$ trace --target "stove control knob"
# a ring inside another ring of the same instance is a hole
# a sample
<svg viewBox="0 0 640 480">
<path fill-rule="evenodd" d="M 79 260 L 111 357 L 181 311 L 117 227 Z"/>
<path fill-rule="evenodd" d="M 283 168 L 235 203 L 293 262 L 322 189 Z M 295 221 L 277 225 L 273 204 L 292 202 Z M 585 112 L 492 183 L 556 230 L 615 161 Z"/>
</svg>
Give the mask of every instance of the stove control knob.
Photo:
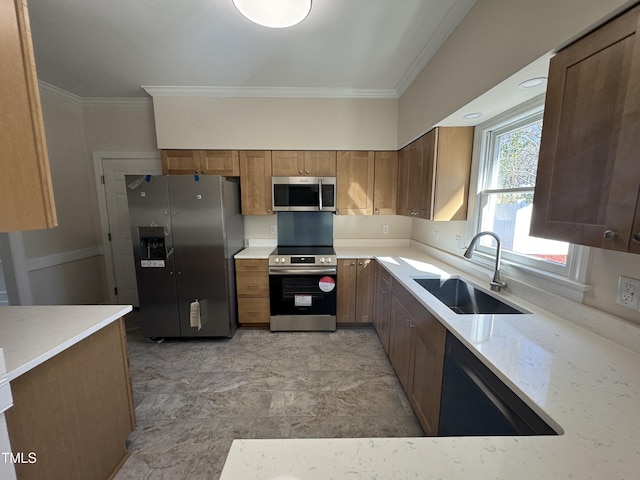
<svg viewBox="0 0 640 480">
<path fill-rule="evenodd" d="M 287 260 L 283 257 L 280 259 L 281 263 L 285 263 L 286 261 Z"/>
<path fill-rule="evenodd" d="M 331 263 L 331 259 L 329 256 L 326 260 L 327 263 Z"/>
<path fill-rule="evenodd" d="M 279 261 L 279 258 L 275 258 L 274 261 L 275 263 L 279 263 L 280 259 Z"/>
<path fill-rule="evenodd" d="M 320 260 L 320 263 L 325 263 L 325 259 L 323 256 Z"/>
</svg>

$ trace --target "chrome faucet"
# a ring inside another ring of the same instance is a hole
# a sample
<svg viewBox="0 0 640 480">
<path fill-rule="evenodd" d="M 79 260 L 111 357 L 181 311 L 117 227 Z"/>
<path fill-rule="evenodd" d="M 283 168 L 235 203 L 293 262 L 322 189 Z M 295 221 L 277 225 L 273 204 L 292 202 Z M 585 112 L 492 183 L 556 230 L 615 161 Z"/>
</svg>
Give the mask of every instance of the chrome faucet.
<svg viewBox="0 0 640 480">
<path fill-rule="evenodd" d="M 507 286 L 506 282 L 502 281 L 500 277 L 501 246 L 501 240 L 496 233 L 489 231 L 482 231 L 475 235 L 464 253 L 464 257 L 468 259 L 472 257 L 475 245 L 479 237 L 486 235 L 492 236 L 496 241 L 496 257 L 494 275 L 492 280 L 490 283 L 490 289 L 493 291 L 499 291 Z"/>
</svg>

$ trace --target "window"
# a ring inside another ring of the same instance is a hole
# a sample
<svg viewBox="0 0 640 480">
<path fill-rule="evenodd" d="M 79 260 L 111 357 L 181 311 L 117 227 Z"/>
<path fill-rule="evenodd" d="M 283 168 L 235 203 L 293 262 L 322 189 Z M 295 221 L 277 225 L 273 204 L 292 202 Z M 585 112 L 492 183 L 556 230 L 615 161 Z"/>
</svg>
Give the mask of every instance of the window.
<svg viewBox="0 0 640 480">
<path fill-rule="evenodd" d="M 474 208 L 475 218 L 472 234 L 482 231 L 493 231 L 501 238 L 504 260 L 516 268 L 567 277 L 572 280 L 580 280 L 581 269 L 576 266 L 587 253 L 565 242 L 549 240 L 530 236 L 529 232 L 542 127 L 543 115 L 542 97 L 476 127 L 476 144 L 480 141 L 479 156 L 475 159 L 478 170 L 478 182 Z M 490 236 L 484 236 L 479 240 L 477 251 L 493 256 L 495 252 L 495 242 Z"/>
</svg>

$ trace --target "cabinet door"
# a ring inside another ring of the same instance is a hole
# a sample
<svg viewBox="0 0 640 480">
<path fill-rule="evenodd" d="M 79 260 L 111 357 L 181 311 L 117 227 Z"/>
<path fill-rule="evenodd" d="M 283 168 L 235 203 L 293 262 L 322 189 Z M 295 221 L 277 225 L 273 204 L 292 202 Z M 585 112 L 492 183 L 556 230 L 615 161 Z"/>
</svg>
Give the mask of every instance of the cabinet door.
<svg viewBox="0 0 640 480">
<path fill-rule="evenodd" d="M 336 161 L 337 155 L 336 151 L 305 151 L 304 156 L 305 174 L 312 176 L 327 176 L 332 177 L 336 176 Z"/>
<path fill-rule="evenodd" d="M 238 151 L 234 150 L 204 150 L 200 152 L 200 160 L 201 173 L 209 175 L 234 176 L 239 176 L 239 158 Z"/>
<path fill-rule="evenodd" d="M 304 152 L 300 151 L 272 151 L 272 176 L 300 176 L 305 175 L 304 160 Z"/>
<path fill-rule="evenodd" d="M 411 320 L 411 317 L 395 296 L 392 296 L 391 315 L 391 326 L 390 337 L 389 358 L 403 387 L 406 392 L 410 392 L 411 388 L 410 382 L 411 378 L 412 358 L 413 354 L 412 349 L 413 333 L 415 327 Z"/>
<path fill-rule="evenodd" d="M 383 267 L 376 263 L 375 268 L 375 285 L 374 302 L 373 323 L 386 353 L 389 354 L 389 341 L 391 297 L 390 283 L 387 279 L 390 275 Z"/>
<path fill-rule="evenodd" d="M 357 264 L 356 260 L 350 259 L 338 259 L 337 284 L 337 323 L 352 323 L 356 321 L 356 295 L 357 273 Z"/>
<path fill-rule="evenodd" d="M 374 215 L 395 215 L 396 211 L 398 176 L 398 152 L 375 152 L 374 181 Z"/>
<path fill-rule="evenodd" d="M 640 136 L 637 131 L 640 120 L 640 89 L 637 82 L 640 77 L 640 47 L 637 32 L 640 7 L 636 7 L 560 52 L 551 60 L 549 74 L 531 228 L 532 235 L 586 245 L 618 250 L 628 250 L 640 179 L 640 162 L 637 155 L 640 150 Z"/>
<path fill-rule="evenodd" d="M 397 202 L 396 211 L 398 215 L 410 216 L 411 214 L 409 195 L 410 162 L 410 145 L 407 145 L 398 152 L 398 170 L 397 193 Z"/>
<path fill-rule="evenodd" d="M 337 186 L 336 213 L 345 215 L 373 215 L 374 160 L 374 152 L 358 151 L 342 151 L 337 153 L 337 167 L 336 178 Z"/>
<path fill-rule="evenodd" d="M 474 131 L 474 127 L 437 127 L 437 147 L 435 152 L 434 163 L 432 169 L 434 178 L 433 184 L 431 214 L 430 220 L 439 221 L 466 220 L 467 216 L 467 207 Z"/>
<path fill-rule="evenodd" d="M 240 171 L 242 215 L 264 215 L 272 213 L 271 172 L 271 151 L 240 151 Z"/>
<path fill-rule="evenodd" d="M 163 175 L 181 175 L 179 174 L 193 175 L 197 173 L 202 173 L 200 151 L 196 150 L 162 150 L 162 169 Z"/>
<path fill-rule="evenodd" d="M 420 184 L 411 184 L 411 195 L 417 199 L 417 217 L 425 219 L 431 219 L 433 206 L 432 200 L 435 187 L 435 175 L 436 157 L 438 153 L 437 147 L 438 133 L 437 129 L 433 129 L 423 136 L 417 146 L 416 151 L 415 167 L 419 174 L 415 176 Z M 418 163 L 421 166 L 417 167 Z"/>
<path fill-rule="evenodd" d="M 357 261 L 356 286 L 356 312 L 355 321 L 359 323 L 372 323 L 373 301 L 375 273 L 374 269 L 375 261 L 370 259 L 360 259 Z"/>
<path fill-rule="evenodd" d="M 407 188 L 408 190 L 408 207 L 411 216 L 419 216 L 421 211 L 421 205 L 423 209 L 429 208 L 423 206 L 425 193 L 424 191 L 427 187 L 424 183 L 423 171 L 424 143 L 424 136 L 412 142 L 409 146 L 409 168 Z"/>
<path fill-rule="evenodd" d="M 2 108 L 2 119 L 0 123 L 0 198 L 0 228 L 2 232 L 56 227 L 57 222 L 41 108 L 26 2 L 6 0 L 2 2 L 0 9 L 0 30 L 3 44 L 0 50 L 0 104 Z"/>
<path fill-rule="evenodd" d="M 444 358 L 444 341 L 446 334 L 445 328 L 425 310 L 424 315 L 430 323 L 430 329 L 424 329 L 417 323 L 414 345 L 414 356 L 411 386 L 408 397 L 427 436 L 437 436 L 438 427 Z M 435 334 L 429 330 L 438 329 Z"/>
</svg>

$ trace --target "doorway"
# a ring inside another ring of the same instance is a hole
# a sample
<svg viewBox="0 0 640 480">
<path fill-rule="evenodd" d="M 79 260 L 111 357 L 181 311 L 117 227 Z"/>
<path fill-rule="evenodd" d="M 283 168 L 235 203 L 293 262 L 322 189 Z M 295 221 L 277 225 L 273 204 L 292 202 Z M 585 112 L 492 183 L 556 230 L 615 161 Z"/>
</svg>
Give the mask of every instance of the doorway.
<svg viewBox="0 0 640 480">
<path fill-rule="evenodd" d="M 139 306 L 128 209 L 126 188 L 124 175 L 162 175 L 162 170 L 159 152 L 147 153 L 119 153 L 95 152 L 94 157 L 94 167 L 96 179 L 103 242 L 110 303 L 115 304 L 129 304 L 137 307 Z"/>
</svg>

